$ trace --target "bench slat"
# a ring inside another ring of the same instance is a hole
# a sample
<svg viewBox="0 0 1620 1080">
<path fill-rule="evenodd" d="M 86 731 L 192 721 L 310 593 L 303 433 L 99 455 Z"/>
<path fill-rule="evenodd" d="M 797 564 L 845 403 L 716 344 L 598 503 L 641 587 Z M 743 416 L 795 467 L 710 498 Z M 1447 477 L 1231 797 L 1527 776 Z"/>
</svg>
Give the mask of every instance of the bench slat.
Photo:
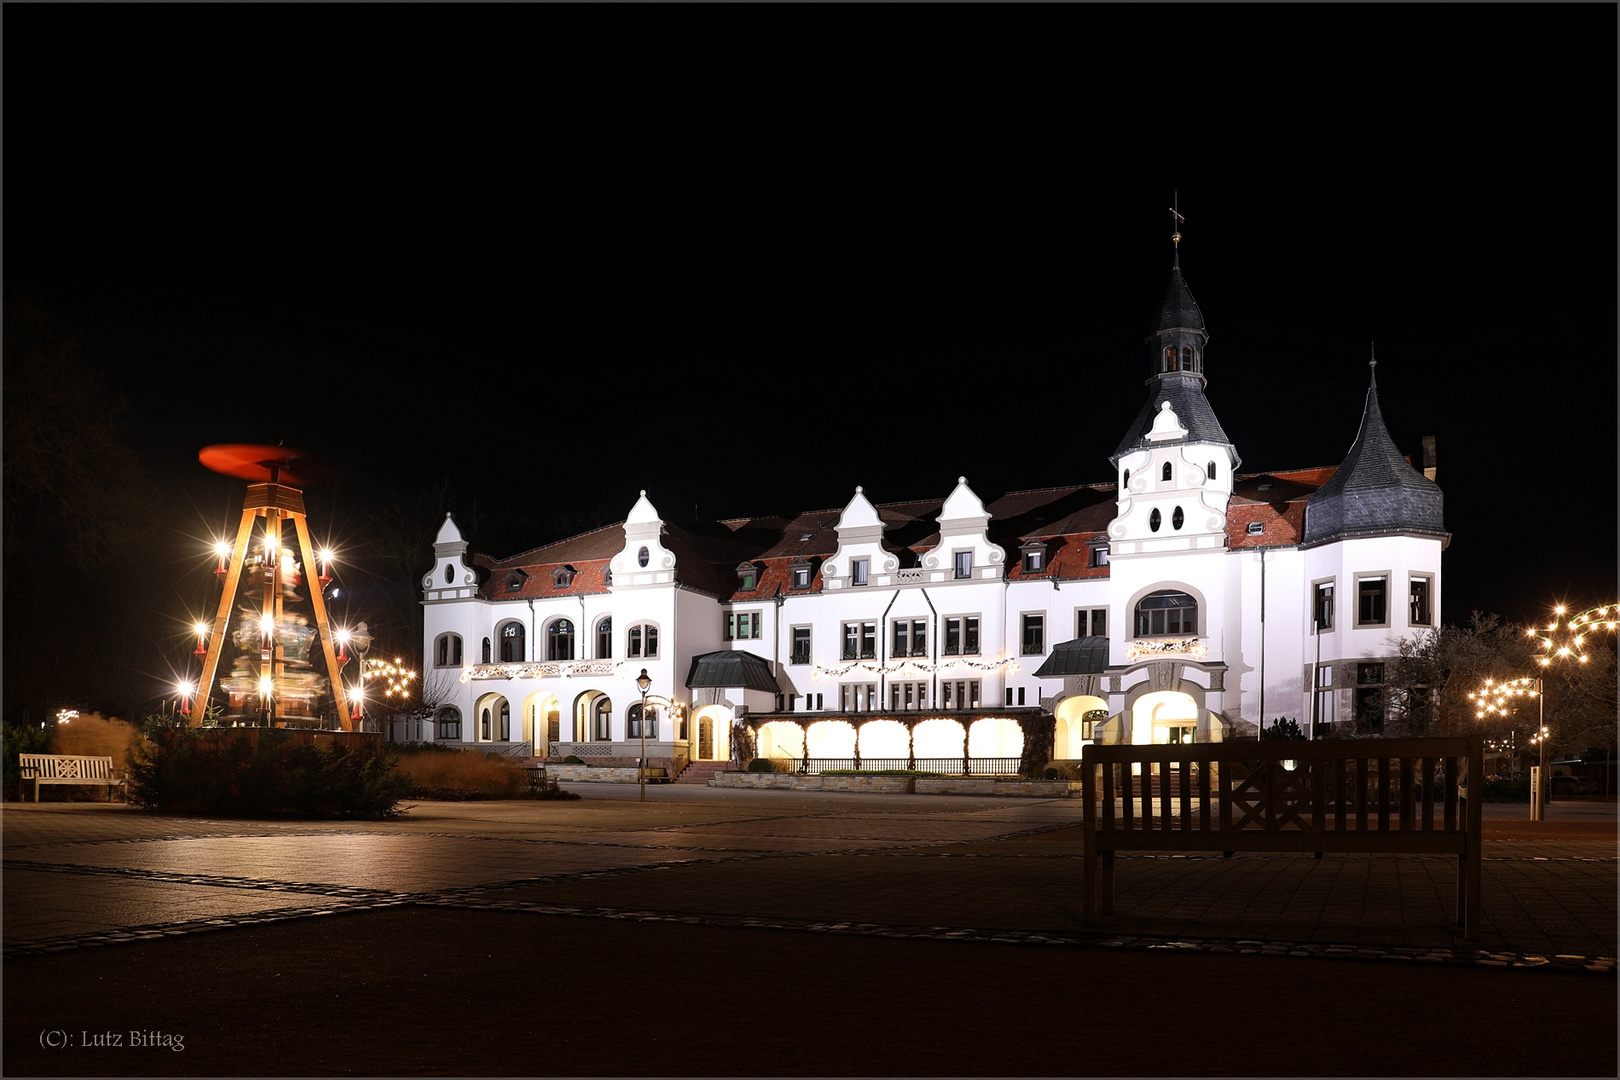
<svg viewBox="0 0 1620 1080">
<path fill-rule="evenodd" d="M 1470 940 L 1478 940 L 1481 814 L 1479 800 L 1464 802 L 1459 795 L 1462 778 L 1483 776 L 1483 742 L 1478 737 L 1272 743 L 1087 746 L 1082 756 L 1087 884 L 1084 909 L 1085 925 L 1094 925 L 1098 898 L 1105 914 L 1112 913 L 1114 854 L 1120 851 L 1260 851 L 1441 854 L 1458 856 L 1457 922 Z M 1094 779 L 1102 769 L 1101 792 Z M 1154 829 L 1155 797 L 1159 822 Z"/>
</svg>

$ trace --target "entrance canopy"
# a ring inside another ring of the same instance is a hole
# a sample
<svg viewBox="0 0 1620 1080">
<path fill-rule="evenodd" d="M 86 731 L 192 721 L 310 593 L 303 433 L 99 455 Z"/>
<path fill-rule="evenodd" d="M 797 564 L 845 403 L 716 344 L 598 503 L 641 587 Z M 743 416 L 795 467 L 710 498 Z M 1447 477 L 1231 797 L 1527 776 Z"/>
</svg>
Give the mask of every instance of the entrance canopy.
<svg viewBox="0 0 1620 1080">
<path fill-rule="evenodd" d="M 782 692 L 767 660 L 749 652 L 740 650 L 724 650 L 695 656 L 686 684 L 688 688 L 739 688 L 777 694 Z"/>
<path fill-rule="evenodd" d="M 1109 638 L 1095 636 L 1075 639 L 1055 645 L 1046 660 L 1033 674 L 1038 678 L 1050 678 L 1103 673 L 1109 665 Z"/>
</svg>

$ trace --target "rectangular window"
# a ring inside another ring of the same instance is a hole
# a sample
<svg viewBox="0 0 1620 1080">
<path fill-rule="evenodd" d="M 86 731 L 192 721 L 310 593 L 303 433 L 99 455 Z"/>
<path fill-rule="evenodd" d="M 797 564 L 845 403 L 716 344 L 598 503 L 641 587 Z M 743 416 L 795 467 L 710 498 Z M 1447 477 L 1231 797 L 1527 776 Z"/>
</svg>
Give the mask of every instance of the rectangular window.
<svg viewBox="0 0 1620 1080">
<path fill-rule="evenodd" d="M 1379 626 L 1387 624 L 1387 577 L 1380 576 L 1357 578 L 1357 626 Z"/>
<path fill-rule="evenodd" d="M 1355 691 L 1355 724 L 1358 733 L 1369 734 L 1381 733 L 1384 725 L 1385 699 L 1384 690 L 1384 663 L 1358 663 L 1357 668 L 1357 685 Z"/>
<path fill-rule="evenodd" d="M 851 622 L 842 624 L 843 650 L 842 658 L 848 660 L 876 658 L 876 624 L 872 622 Z"/>
<path fill-rule="evenodd" d="M 791 587 L 795 589 L 805 589 L 809 587 L 810 581 L 810 566 L 793 566 L 791 570 Z"/>
<path fill-rule="evenodd" d="M 1316 737 L 1331 736 L 1333 731 L 1334 711 L 1334 693 L 1332 689 L 1332 664 L 1316 665 L 1315 672 L 1314 714 Z"/>
<path fill-rule="evenodd" d="M 1015 703 L 1019 706 L 1025 705 L 1025 687 L 1020 687 L 1016 688 L 1010 687 L 1006 687 L 1006 706 L 1013 706 Z"/>
<path fill-rule="evenodd" d="M 852 584 L 856 586 L 864 586 L 868 584 L 869 578 L 869 560 L 865 558 L 852 559 L 851 569 Z"/>
<path fill-rule="evenodd" d="M 811 652 L 811 628 L 807 626 L 793 627 L 792 649 L 791 664 L 809 664 Z"/>
<path fill-rule="evenodd" d="M 1412 576 L 1409 583 L 1409 624 L 1413 626 L 1432 626 L 1431 590 L 1432 579 L 1426 576 Z"/>
<path fill-rule="evenodd" d="M 954 578 L 959 579 L 968 579 L 972 577 L 973 563 L 973 551 L 959 551 L 954 553 Z"/>
<path fill-rule="evenodd" d="M 1105 545 L 1095 545 L 1090 548 L 1090 568 L 1100 568 L 1109 566 L 1109 548 Z"/>
<path fill-rule="evenodd" d="M 892 626 L 892 657 L 927 656 L 927 622 L 921 619 L 907 620 L 895 620 Z"/>
<path fill-rule="evenodd" d="M 1037 548 L 1026 550 L 1023 554 L 1023 572 L 1028 573 L 1040 572 L 1044 567 L 1044 550 Z"/>
<path fill-rule="evenodd" d="M 1332 582 L 1317 584 L 1315 588 L 1314 619 L 1318 632 L 1333 630 L 1334 622 L 1334 586 Z"/>
<path fill-rule="evenodd" d="M 1089 636 L 1096 637 L 1107 637 L 1107 608 L 1076 609 L 1076 630 L 1075 637 L 1080 638 Z"/>
<path fill-rule="evenodd" d="M 944 654 L 953 656 L 958 655 L 979 655 L 979 616 L 952 616 L 946 618 L 944 628 Z"/>
<path fill-rule="evenodd" d="M 727 614 L 725 640 L 737 640 L 758 639 L 761 634 L 762 615 L 757 612 L 740 612 Z"/>
<path fill-rule="evenodd" d="M 949 681 L 945 681 L 941 683 L 941 707 L 948 710 L 953 708 L 953 683 Z"/>
<path fill-rule="evenodd" d="M 1027 614 L 1022 616 L 1022 655 L 1038 655 L 1044 652 L 1044 615 Z"/>
</svg>

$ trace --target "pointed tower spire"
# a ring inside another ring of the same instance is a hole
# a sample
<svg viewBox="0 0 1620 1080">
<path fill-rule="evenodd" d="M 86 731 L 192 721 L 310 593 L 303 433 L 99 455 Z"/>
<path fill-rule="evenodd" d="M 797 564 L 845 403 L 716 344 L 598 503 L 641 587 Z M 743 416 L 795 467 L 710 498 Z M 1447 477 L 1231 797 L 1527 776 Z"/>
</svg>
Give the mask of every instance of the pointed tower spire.
<svg viewBox="0 0 1620 1080">
<path fill-rule="evenodd" d="M 1306 546 L 1347 537 L 1386 535 L 1436 535 L 1447 538 L 1443 521 L 1443 494 L 1434 482 L 1412 467 L 1395 445 L 1383 420 L 1377 394 L 1374 359 L 1369 361 L 1369 383 L 1360 428 L 1352 446 L 1335 474 L 1311 496 L 1306 505 L 1302 543 Z"/>
<path fill-rule="evenodd" d="M 1146 340 L 1150 355 L 1149 398 L 1112 456 L 1115 466 L 1128 452 L 1148 446 L 1147 436 L 1163 403 L 1169 402 L 1191 441 L 1223 445 L 1234 469 L 1240 460 L 1205 397 L 1204 352 L 1208 339 L 1204 318 L 1182 274 L 1179 264 L 1179 246 L 1184 218 L 1179 212 L 1179 196 L 1171 210 L 1174 230 L 1171 236 L 1176 253 L 1169 286 L 1153 319 Z"/>
</svg>

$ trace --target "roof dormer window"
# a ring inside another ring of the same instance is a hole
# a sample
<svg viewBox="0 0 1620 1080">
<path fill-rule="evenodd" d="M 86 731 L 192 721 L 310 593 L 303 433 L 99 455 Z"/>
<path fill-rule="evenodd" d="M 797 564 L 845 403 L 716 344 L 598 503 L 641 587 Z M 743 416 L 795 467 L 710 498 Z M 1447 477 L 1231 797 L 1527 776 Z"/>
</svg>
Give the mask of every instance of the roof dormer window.
<svg viewBox="0 0 1620 1080">
<path fill-rule="evenodd" d="M 1246 527 L 1246 535 L 1262 535 L 1264 531 L 1264 526 L 1262 522 L 1249 522 Z"/>
<path fill-rule="evenodd" d="M 559 589 L 568 587 L 571 583 L 575 575 L 575 571 L 570 567 L 563 566 L 554 570 L 552 574 L 553 587 Z"/>
<path fill-rule="evenodd" d="M 520 591 L 527 577 L 521 570 L 514 570 L 507 576 L 506 583 L 506 589 L 510 592 Z"/>
<path fill-rule="evenodd" d="M 1022 564 L 1022 572 L 1027 573 L 1039 573 L 1045 571 L 1047 564 L 1047 544 L 1037 541 L 1031 541 L 1022 546 L 1021 550 Z"/>
<path fill-rule="evenodd" d="M 810 562 L 803 558 L 796 558 L 790 564 L 790 588 L 795 589 L 809 589 L 812 569 Z"/>
<path fill-rule="evenodd" d="M 757 587 L 759 576 L 758 568 L 753 563 L 743 562 L 736 567 L 736 572 L 739 578 L 739 591 L 752 591 Z"/>
</svg>

